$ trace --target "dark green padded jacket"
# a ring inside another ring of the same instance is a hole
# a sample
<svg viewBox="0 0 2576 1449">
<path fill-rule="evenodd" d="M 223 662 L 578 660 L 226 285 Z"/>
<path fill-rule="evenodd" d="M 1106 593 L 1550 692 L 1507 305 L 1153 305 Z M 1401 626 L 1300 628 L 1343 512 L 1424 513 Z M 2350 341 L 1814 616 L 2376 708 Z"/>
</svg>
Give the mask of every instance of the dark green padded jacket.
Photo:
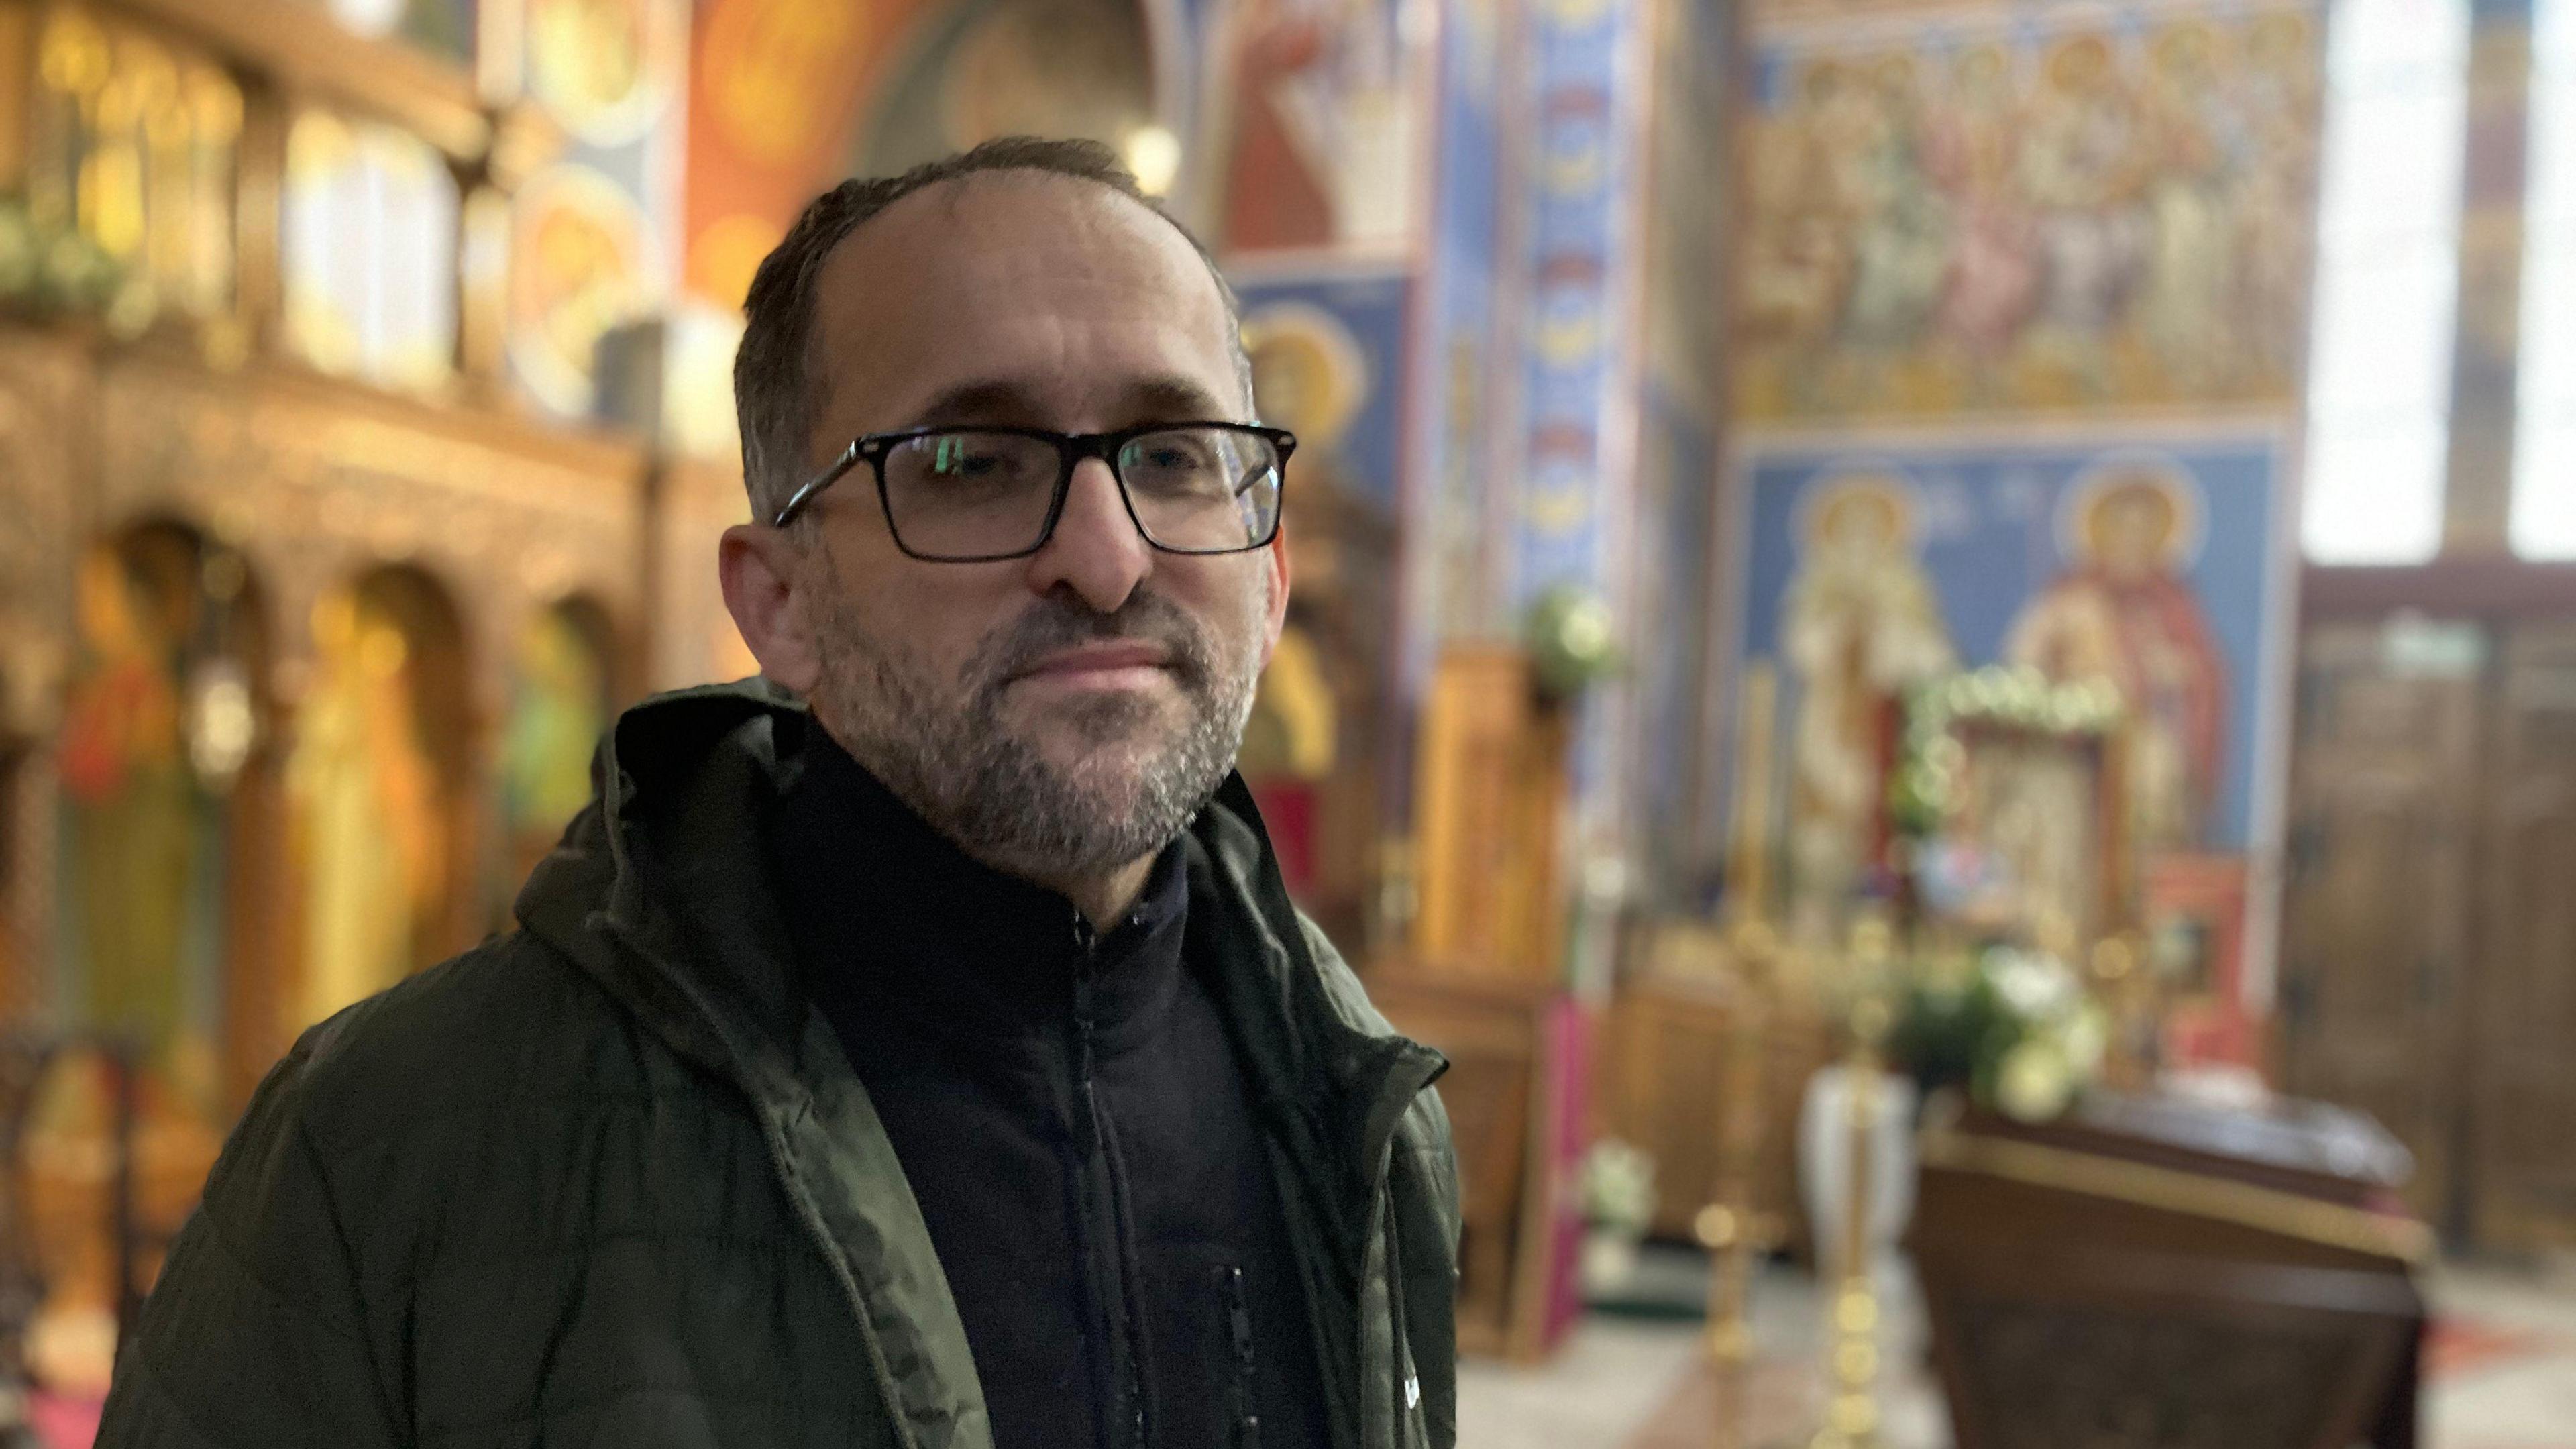
<svg viewBox="0 0 2576 1449">
<path fill-rule="evenodd" d="M 800 995 L 760 828 L 776 792 L 773 723 L 795 705 L 755 682 L 668 694 L 624 714 L 600 753 L 600 792 L 519 898 L 520 929 L 315 1026 L 267 1078 L 225 1150 L 122 1355 L 99 1443 L 107 1449 L 639 1446 L 989 1449 L 992 1437 L 973 1362 L 938 1260 L 890 1145 L 830 1028 Z M 1191 826 L 1192 915 L 1217 919 L 1229 964 L 1217 992 L 1264 1121 L 1305 1283 L 1339 1449 L 1445 1449 L 1454 1442 L 1455 1171 L 1445 1116 L 1429 1087 L 1442 1059 L 1390 1030 L 1327 942 L 1292 909 L 1240 781 Z"/>
</svg>

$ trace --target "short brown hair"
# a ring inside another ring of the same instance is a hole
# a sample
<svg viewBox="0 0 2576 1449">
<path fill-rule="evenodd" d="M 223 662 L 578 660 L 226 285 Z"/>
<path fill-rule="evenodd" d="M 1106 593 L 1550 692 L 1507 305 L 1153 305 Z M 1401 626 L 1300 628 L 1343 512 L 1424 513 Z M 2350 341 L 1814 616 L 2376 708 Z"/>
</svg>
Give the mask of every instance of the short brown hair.
<svg viewBox="0 0 2576 1449">
<path fill-rule="evenodd" d="M 1173 225 L 1207 263 L 1231 322 L 1229 343 L 1248 405 L 1251 393 L 1249 364 L 1241 347 L 1238 302 L 1206 246 L 1144 190 L 1108 147 L 1095 141 L 1017 136 L 995 139 L 893 176 L 847 180 L 813 200 L 756 272 L 745 301 L 745 330 L 734 365 L 734 383 L 745 485 L 756 518 L 765 522 L 783 505 L 809 468 L 806 450 L 816 404 L 813 317 L 818 280 L 826 261 L 840 242 L 897 201 L 929 186 L 981 173 L 1030 170 L 1099 184 L 1144 206 Z"/>
</svg>

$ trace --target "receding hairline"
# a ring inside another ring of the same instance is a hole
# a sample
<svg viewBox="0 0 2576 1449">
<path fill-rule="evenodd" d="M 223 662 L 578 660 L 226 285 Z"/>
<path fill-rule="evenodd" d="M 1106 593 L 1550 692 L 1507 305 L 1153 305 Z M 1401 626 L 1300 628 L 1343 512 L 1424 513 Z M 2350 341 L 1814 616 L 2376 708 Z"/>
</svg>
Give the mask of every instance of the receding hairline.
<svg viewBox="0 0 2576 1449">
<path fill-rule="evenodd" d="M 1254 410 L 1251 366 L 1242 346 L 1240 302 L 1208 248 L 1183 222 L 1142 190 L 1109 149 L 1095 141 L 1014 136 L 998 138 L 893 176 L 849 179 L 812 200 L 756 273 L 744 304 L 745 333 L 733 367 L 736 413 L 741 425 L 745 485 L 757 515 L 777 509 L 814 465 L 814 420 L 826 394 L 832 370 L 820 320 L 824 272 L 842 244 L 916 193 L 938 189 L 940 182 L 1023 171 L 1088 182 L 1126 197 L 1160 218 L 1191 248 L 1215 287 L 1226 318 L 1221 343 L 1232 360 L 1236 395 Z M 1171 282 L 1174 300 L 1186 305 L 1185 283 Z M 959 191 L 942 204 L 954 205 L 970 193 Z"/>
<path fill-rule="evenodd" d="M 809 418 L 818 416 L 832 406 L 832 379 L 823 293 L 851 244 L 873 232 L 882 235 L 903 213 L 936 204 L 953 212 L 967 201 L 972 183 L 1039 191 L 1082 192 L 1108 198 L 1129 214 L 1152 218 L 1154 223 L 1136 234 L 1156 236 L 1158 251 L 1175 242 L 1193 265 L 1173 269 L 1202 278 L 1222 329 L 1219 347 L 1233 369 L 1247 418 L 1254 413 L 1250 361 L 1243 356 L 1242 320 L 1233 289 L 1210 255 L 1171 212 L 1102 181 L 1036 166 L 1014 166 L 947 176 L 899 196 L 826 248 L 814 267 L 814 305 L 805 327 L 805 375 L 810 397 Z M 1165 251 L 1165 260 L 1177 263 L 1178 258 Z"/>
</svg>

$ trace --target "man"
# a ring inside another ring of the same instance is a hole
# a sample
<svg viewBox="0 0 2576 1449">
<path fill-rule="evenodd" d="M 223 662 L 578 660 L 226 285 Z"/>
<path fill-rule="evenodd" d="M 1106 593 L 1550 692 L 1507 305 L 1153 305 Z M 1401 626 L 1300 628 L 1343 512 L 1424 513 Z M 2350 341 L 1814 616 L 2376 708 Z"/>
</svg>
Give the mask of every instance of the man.
<svg viewBox="0 0 2576 1449">
<path fill-rule="evenodd" d="M 1231 760 L 1286 600 L 1286 555 L 1274 539 L 1287 436 L 1254 426 L 1229 296 L 1197 246 L 1096 146 L 1016 139 L 822 197 L 764 265 L 752 290 L 736 381 L 755 518 L 721 548 L 726 601 L 772 685 L 698 689 L 649 702 L 621 718 L 598 759 L 599 793 L 520 897 L 522 929 L 313 1029 L 263 1086 L 143 1315 L 110 1403 L 102 1444 L 883 1446 L 1405 1449 L 1453 1442 L 1454 1170 L 1430 1052 L 1394 1036 L 1286 894 Z"/>
</svg>

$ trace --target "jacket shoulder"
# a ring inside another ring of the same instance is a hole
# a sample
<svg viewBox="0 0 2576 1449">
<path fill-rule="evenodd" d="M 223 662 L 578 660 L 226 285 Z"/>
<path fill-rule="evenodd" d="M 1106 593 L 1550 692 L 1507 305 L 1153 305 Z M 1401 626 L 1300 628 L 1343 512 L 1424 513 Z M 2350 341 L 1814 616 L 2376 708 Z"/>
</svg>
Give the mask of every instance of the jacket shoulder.
<svg viewBox="0 0 2576 1449">
<path fill-rule="evenodd" d="M 674 1085 L 677 1064 L 589 974 L 535 936 L 516 933 L 494 939 L 343 1010 L 306 1031 L 276 1070 L 299 1125 L 326 1163 L 370 1146 L 412 1138 L 444 1121 L 504 1110 L 518 1116 L 573 1102 L 646 1093 Z"/>
</svg>

